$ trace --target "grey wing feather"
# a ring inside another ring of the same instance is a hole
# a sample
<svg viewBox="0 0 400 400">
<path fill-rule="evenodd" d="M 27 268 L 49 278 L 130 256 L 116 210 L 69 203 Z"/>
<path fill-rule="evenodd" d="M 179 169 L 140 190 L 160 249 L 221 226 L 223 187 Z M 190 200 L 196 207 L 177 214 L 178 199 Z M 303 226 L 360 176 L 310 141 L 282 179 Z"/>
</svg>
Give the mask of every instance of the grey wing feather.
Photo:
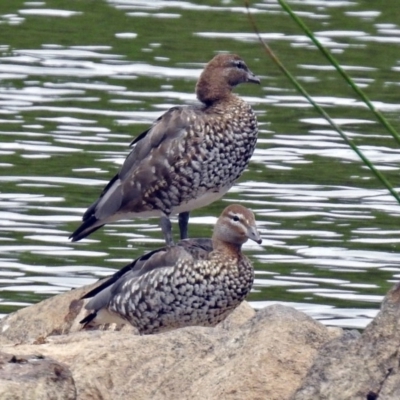
<svg viewBox="0 0 400 400">
<path fill-rule="evenodd" d="M 180 204 L 179 196 L 168 203 L 160 201 L 155 197 L 149 201 L 145 200 L 148 195 L 155 192 L 161 187 L 168 188 L 173 182 L 175 177 L 172 166 L 188 157 L 188 150 L 186 146 L 185 136 L 193 123 L 193 115 L 197 115 L 201 107 L 191 106 L 193 107 L 176 107 L 169 110 L 156 121 L 149 129 L 138 136 L 132 143 L 133 149 L 126 159 L 120 170 L 106 186 L 97 200 L 84 212 L 82 224 L 69 237 L 74 241 L 80 240 L 109 222 L 120 219 L 125 214 L 157 211 L 168 215 L 172 208 Z"/>
<path fill-rule="evenodd" d="M 186 251 L 183 247 L 175 246 L 155 253 L 141 265 L 136 263 L 134 269 L 125 274 L 112 285 L 107 287 L 97 294 L 89 301 L 85 307 L 88 310 L 99 310 L 107 307 L 112 297 L 120 292 L 122 286 L 126 284 L 127 281 L 132 281 L 132 283 L 140 277 L 151 271 L 164 268 L 173 267 L 179 259 L 193 260 L 192 255 Z"/>
<path fill-rule="evenodd" d="M 186 115 L 189 107 L 174 107 L 167 111 L 163 116 L 158 119 L 141 139 L 134 143 L 134 148 L 128 156 L 123 165 L 119 173 L 120 179 L 124 180 L 129 174 L 132 169 L 136 167 L 148 158 L 151 152 L 163 145 L 165 142 L 169 142 L 182 136 L 183 133 L 188 126 L 188 123 Z"/>
<path fill-rule="evenodd" d="M 165 254 L 168 248 L 164 247 L 149 252 L 139 257 L 129 264 L 120 269 L 111 276 L 101 281 L 99 285 L 85 294 L 82 299 L 92 298 L 99 293 L 119 280 L 128 273 L 131 273 L 131 276 L 139 276 L 148 270 L 143 268 L 149 259 L 153 257 L 156 261 L 155 253 L 160 253 Z M 193 238 L 191 239 L 184 239 L 177 242 L 176 246 L 180 247 L 190 254 L 194 260 L 202 260 L 207 259 L 210 253 L 213 249 L 212 240 L 208 238 Z"/>
<path fill-rule="evenodd" d="M 164 179 L 166 180 L 170 179 L 170 174 L 169 169 L 179 155 L 179 149 L 176 142 L 181 140 L 187 129 L 189 124 L 187 116 L 188 112 L 194 112 L 193 108 L 183 107 L 175 107 L 167 112 L 160 118 L 153 125 L 134 145 L 133 149 L 126 159 L 113 183 L 102 195 L 98 201 L 94 209 L 95 217 L 99 220 L 104 220 L 116 213 L 127 205 L 134 210 L 134 205 L 140 208 L 141 199 L 144 191 L 149 189 Z M 138 209 L 139 212 L 144 210 Z"/>
</svg>

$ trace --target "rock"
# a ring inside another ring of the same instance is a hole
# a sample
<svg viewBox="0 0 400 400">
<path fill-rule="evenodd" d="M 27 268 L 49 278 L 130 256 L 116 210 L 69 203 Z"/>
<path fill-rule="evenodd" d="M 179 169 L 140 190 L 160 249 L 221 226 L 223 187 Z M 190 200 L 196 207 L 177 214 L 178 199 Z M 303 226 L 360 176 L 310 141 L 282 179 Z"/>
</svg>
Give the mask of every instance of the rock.
<svg viewBox="0 0 400 400">
<path fill-rule="evenodd" d="M 156 335 L 141 336 L 133 334 L 133 329 L 82 331 L 78 322 L 85 313 L 80 296 L 91 288 L 83 288 L 59 295 L 12 314 L 0 321 L 0 343 L 7 354 L 0 355 L 0 399 L 12 399 L 27 398 L 25 393 L 35 393 L 33 398 L 48 399 L 120 399 L 133 398 L 138 400 L 176 398 L 232 400 L 240 399 L 297 400 L 323 399 L 360 400 L 400 400 L 399 348 L 400 344 L 400 283 L 386 295 L 379 313 L 361 335 L 356 331 L 343 331 L 337 328 L 327 328 L 299 311 L 277 304 L 256 312 L 245 302 L 216 328 L 190 327 Z"/>
<path fill-rule="evenodd" d="M 245 304 L 219 326 L 215 328 L 191 327 L 156 335 L 140 336 L 123 331 L 82 331 L 44 337 L 35 344 L 5 345 L 2 349 L 18 356 L 32 353 L 56 360 L 70 370 L 78 398 L 82 400 L 91 399 L 124 399 L 133 398 L 137 400 L 158 399 L 257 399 L 282 400 L 289 399 L 300 385 L 322 345 L 337 337 L 339 330 L 331 331 L 305 314 L 288 307 L 274 305 L 255 313 Z M 57 315 L 55 326 L 66 327 L 65 319 Z M 35 337 L 26 333 L 27 327 L 19 338 Z M 70 309 L 65 304 L 59 308 L 66 312 Z M 46 330 L 50 330 L 51 324 L 46 322 Z M 36 315 L 32 320 L 37 322 L 40 316 Z M 75 301 L 69 297 L 65 297 L 65 301 Z M 9 325 L 15 319 L 8 317 Z M 10 325 L 6 332 L 15 329 Z M 29 326 L 29 312 L 26 316 Z"/>
<path fill-rule="evenodd" d="M 218 326 L 224 329 L 233 329 L 239 327 L 250 319 L 255 316 L 256 313 L 254 309 L 250 306 L 248 302 L 244 301 L 224 320 Z"/>
<path fill-rule="evenodd" d="M 348 333 L 323 346 L 301 387 L 294 396 L 294 400 L 325 399 L 378 400 L 400 400 L 400 379 L 399 362 L 400 340 L 400 283 L 393 288 L 389 291 L 382 304 L 381 309 L 377 316 L 367 327 L 361 335 L 356 335 Z"/>
<path fill-rule="evenodd" d="M 45 357 L 33 355 L 17 356 L 0 352 L 0 399 L 33 399 L 72 400 L 76 399 L 76 387 L 70 371 L 66 366 Z"/>
<path fill-rule="evenodd" d="M 82 295 L 99 283 L 96 283 L 92 285 L 77 289 L 49 298 L 34 305 L 24 308 L 12 313 L 0 320 L 0 344 L 9 342 L 18 343 L 28 343 L 41 340 L 50 335 L 68 333 L 73 325 L 76 321 L 79 313 L 83 313 L 82 309 L 83 301 L 79 300 Z"/>
</svg>

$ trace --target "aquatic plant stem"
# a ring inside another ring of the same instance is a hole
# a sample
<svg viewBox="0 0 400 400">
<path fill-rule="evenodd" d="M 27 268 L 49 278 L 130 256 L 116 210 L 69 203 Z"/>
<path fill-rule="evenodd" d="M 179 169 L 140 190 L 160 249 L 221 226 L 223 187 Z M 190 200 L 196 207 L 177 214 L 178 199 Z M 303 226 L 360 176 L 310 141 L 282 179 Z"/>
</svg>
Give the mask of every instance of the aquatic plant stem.
<svg viewBox="0 0 400 400">
<path fill-rule="evenodd" d="M 400 135 L 383 115 L 380 111 L 376 109 L 369 99 L 364 93 L 343 69 L 340 65 L 332 55 L 318 40 L 313 33 L 304 23 L 292 10 L 286 2 L 285 0 L 278 0 L 278 1 L 282 7 L 299 26 L 312 41 L 315 45 L 328 60 L 336 69 L 340 74 L 358 95 L 366 104 L 376 117 L 386 128 L 398 143 L 400 144 Z"/>
<path fill-rule="evenodd" d="M 296 88 L 330 124 L 340 135 L 343 139 L 361 159 L 368 167 L 377 178 L 389 191 L 400 205 L 400 196 L 393 188 L 389 181 L 380 173 L 363 153 L 347 135 L 343 131 L 330 117 L 325 111 L 325 110 L 316 103 L 307 92 L 282 63 L 269 46 L 265 42 L 262 38 L 252 14 L 250 12 L 249 5 L 249 1 L 245 0 L 245 4 L 250 22 L 255 33 L 259 41 L 266 53 L 270 56 L 280 69 L 283 72 Z"/>
</svg>

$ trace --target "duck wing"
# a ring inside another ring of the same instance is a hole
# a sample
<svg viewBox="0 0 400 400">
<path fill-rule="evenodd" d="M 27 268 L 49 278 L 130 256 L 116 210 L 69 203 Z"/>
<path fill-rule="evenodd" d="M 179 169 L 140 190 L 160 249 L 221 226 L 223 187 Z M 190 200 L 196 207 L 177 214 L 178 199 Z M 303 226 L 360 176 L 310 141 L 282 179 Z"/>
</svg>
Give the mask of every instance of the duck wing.
<svg viewBox="0 0 400 400">
<path fill-rule="evenodd" d="M 176 261 L 169 254 L 173 248 L 178 247 L 184 249 L 194 260 L 205 259 L 207 258 L 209 253 L 213 250 L 211 239 L 205 238 L 194 238 L 181 240 L 174 247 L 165 247 L 151 251 L 139 257 L 132 262 L 121 269 L 104 281 L 101 284 L 84 295 L 81 299 L 87 299 L 95 296 L 102 291 L 116 282 L 126 274 L 130 273 L 130 277 L 138 277 L 151 270 L 163 266 L 163 263 L 168 262 L 171 264 Z"/>
<path fill-rule="evenodd" d="M 70 237 L 73 241 L 77 241 L 87 236 L 108 222 L 121 219 L 127 214 L 158 210 L 169 215 L 171 205 L 158 200 L 147 201 L 150 195 L 163 187 L 168 187 L 172 181 L 171 167 L 176 163 L 178 159 L 187 157 L 187 152 L 184 145 L 186 137 L 191 130 L 193 122 L 191 117 L 198 112 L 198 107 L 174 107 L 169 110 L 153 123 L 151 127 L 136 138 L 131 144 L 133 148 L 119 171 L 104 188 L 100 196 L 87 210 L 83 216 L 83 222 L 80 226 Z"/>
<path fill-rule="evenodd" d="M 143 276 L 153 270 L 174 267 L 179 260 L 183 260 L 192 261 L 198 259 L 205 259 L 212 250 L 212 243 L 210 239 L 187 239 L 179 242 L 179 244 L 171 247 L 165 247 L 148 253 L 134 261 L 116 273 L 109 279 L 96 288 L 84 295 L 81 299 L 92 298 L 84 308 L 92 312 L 79 322 L 86 326 L 90 324 L 96 317 L 99 311 L 106 308 L 110 302 L 112 298 L 120 293 L 127 282 L 136 281 L 139 277 Z"/>
</svg>

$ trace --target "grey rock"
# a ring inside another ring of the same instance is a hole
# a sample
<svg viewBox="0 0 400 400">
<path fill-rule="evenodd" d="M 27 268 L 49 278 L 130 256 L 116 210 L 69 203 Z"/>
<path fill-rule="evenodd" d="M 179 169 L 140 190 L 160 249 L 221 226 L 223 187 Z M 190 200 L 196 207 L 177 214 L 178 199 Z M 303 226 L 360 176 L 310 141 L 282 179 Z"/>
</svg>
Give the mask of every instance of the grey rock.
<svg viewBox="0 0 400 400">
<path fill-rule="evenodd" d="M 84 302 L 80 299 L 86 291 L 98 284 L 98 283 L 78 289 L 73 290 L 47 299 L 36 304 L 19 310 L 6 316 L 0 320 L 0 345 L 3 343 L 31 343 L 35 341 L 40 341 L 50 335 L 54 335 L 67 333 L 71 331 L 73 324 L 79 325 L 76 321 L 78 315 L 83 316 L 84 314 L 82 307 Z"/>
<path fill-rule="evenodd" d="M 133 399 L 138 400 L 157 399 L 250 399 L 284 400 L 291 398 L 302 382 L 322 346 L 342 333 L 340 329 L 329 329 L 302 313 L 291 308 L 277 305 L 266 308 L 256 313 L 244 302 L 218 327 L 189 327 L 154 335 L 134 335 L 129 331 L 84 331 L 72 332 L 67 326 L 73 327 L 74 321 L 64 325 L 64 335 L 39 336 L 34 345 L 30 342 L 34 335 L 26 335 L 30 325 L 37 331 L 38 312 L 51 308 L 51 298 L 46 308 L 33 306 L 23 316 L 26 322 L 23 335 L 17 335 L 17 338 L 30 338 L 23 343 L 10 343 L 12 335 L 8 334 L 3 350 L 15 355 L 38 354 L 56 360 L 71 371 L 78 399 L 82 400 L 91 399 Z M 70 313 L 68 304 L 74 298 L 63 293 L 53 304 L 65 312 Z M 61 327 L 63 318 L 57 317 L 55 327 Z M 6 331 L 19 333 L 10 325 Z M 8 324 L 19 320 L 9 317 Z M 51 331 L 49 321 L 45 330 Z M 50 318 L 42 313 L 41 319 Z"/>
<path fill-rule="evenodd" d="M 382 304 L 381 309 L 376 318 L 371 322 L 360 336 L 351 333 L 345 334 L 322 347 L 314 363 L 302 385 L 293 398 L 295 400 L 323 399 L 360 400 L 400 400 L 399 352 L 400 348 L 400 283 L 393 288 L 389 291 Z"/>
<path fill-rule="evenodd" d="M 31 355 L 14 355 L 0 352 L 0 400 L 26 399 L 55 400 L 72 400 L 76 399 L 76 387 L 70 371 L 66 366 L 56 361 L 43 356 Z"/>
</svg>

